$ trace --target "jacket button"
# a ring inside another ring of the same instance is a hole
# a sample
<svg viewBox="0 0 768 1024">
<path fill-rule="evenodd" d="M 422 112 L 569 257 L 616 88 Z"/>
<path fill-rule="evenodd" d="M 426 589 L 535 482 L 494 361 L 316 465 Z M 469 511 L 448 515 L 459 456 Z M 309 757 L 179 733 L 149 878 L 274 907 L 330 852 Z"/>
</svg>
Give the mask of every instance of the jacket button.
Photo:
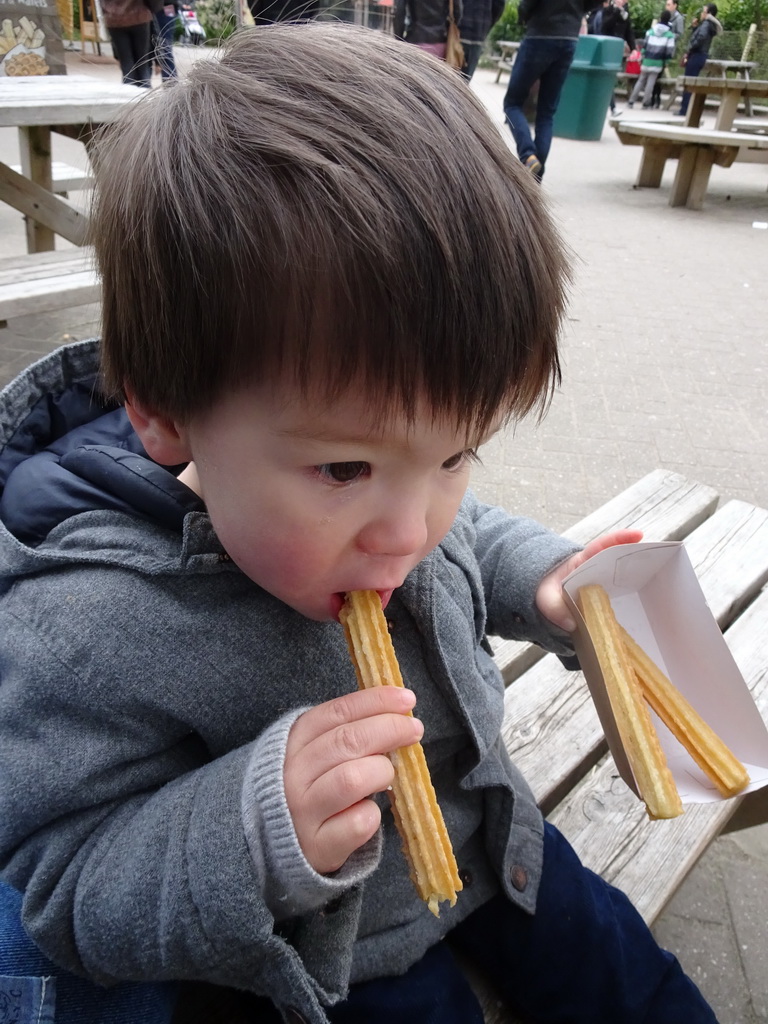
<svg viewBox="0 0 768 1024">
<path fill-rule="evenodd" d="M 470 887 L 472 883 L 473 879 L 472 873 L 467 869 L 461 869 L 459 872 L 459 877 L 465 889 Z"/>
<path fill-rule="evenodd" d="M 527 885 L 528 880 L 526 871 L 521 865 L 514 865 L 510 871 L 510 879 L 513 886 L 517 891 L 523 892 Z"/>
<path fill-rule="evenodd" d="M 521 624 L 521 625 L 525 623 L 525 617 L 518 613 L 514 613 L 512 616 L 513 621 L 517 624 Z"/>
<path fill-rule="evenodd" d="M 285 1019 L 289 1024 L 307 1024 L 306 1018 L 296 1009 L 291 1007 L 286 1010 Z"/>
</svg>

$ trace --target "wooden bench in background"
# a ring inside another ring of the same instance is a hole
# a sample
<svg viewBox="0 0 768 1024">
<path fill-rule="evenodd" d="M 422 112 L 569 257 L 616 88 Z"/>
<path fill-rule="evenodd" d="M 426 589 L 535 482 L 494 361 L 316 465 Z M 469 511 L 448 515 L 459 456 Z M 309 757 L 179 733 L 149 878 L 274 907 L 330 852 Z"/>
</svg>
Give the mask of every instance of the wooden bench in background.
<svg viewBox="0 0 768 1024">
<path fill-rule="evenodd" d="M 690 805 L 679 819 L 650 822 L 643 805 L 618 776 L 582 673 L 567 671 L 557 658 L 527 644 L 494 640 L 494 655 L 507 683 L 503 738 L 512 759 L 522 769 L 546 817 L 562 831 L 587 866 L 627 894 L 645 919 L 651 925 L 708 846 L 722 832 L 768 820 L 768 790 L 710 804 Z M 764 718 L 768 721 L 768 592 L 762 592 L 768 580 L 768 511 L 738 500 L 719 506 L 719 496 L 712 488 L 659 469 L 651 473 L 565 533 L 580 544 L 617 527 L 640 527 L 648 541 L 683 540 L 705 595 Z M 488 1024 L 510 1024 L 516 1020 L 468 965 L 464 965 L 482 1000 Z"/>
<path fill-rule="evenodd" d="M 67 196 L 70 192 L 88 190 L 93 187 L 94 179 L 90 172 L 60 161 L 53 161 L 51 165 L 52 179 L 52 192 L 57 195 Z M 11 165 L 11 169 L 17 173 L 22 173 L 21 165 Z"/>
<path fill-rule="evenodd" d="M 88 247 L 40 253 L 0 259 L 0 326 L 4 326 L 9 319 L 34 313 L 42 313 L 98 301 L 101 291 L 92 249 Z"/>
<path fill-rule="evenodd" d="M 495 82 L 499 83 L 502 72 L 510 72 L 520 46 L 520 41 L 499 41 L 495 44 L 501 53 L 496 57 L 497 71 Z"/>
<path fill-rule="evenodd" d="M 659 188 L 667 159 L 678 159 L 678 165 L 669 201 L 670 206 L 686 206 L 691 209 L 701 210 L 708 186 L 712 165 L 730 167 L 735 162 L 768 162 L 768 136 L 741 132 L 708 130 L 703 128 L 652 122 L 619 121 L 614 127 L 622 144 L 643 146 L 643 153 L 635 184 L 639 187 Z"/>
</svg>

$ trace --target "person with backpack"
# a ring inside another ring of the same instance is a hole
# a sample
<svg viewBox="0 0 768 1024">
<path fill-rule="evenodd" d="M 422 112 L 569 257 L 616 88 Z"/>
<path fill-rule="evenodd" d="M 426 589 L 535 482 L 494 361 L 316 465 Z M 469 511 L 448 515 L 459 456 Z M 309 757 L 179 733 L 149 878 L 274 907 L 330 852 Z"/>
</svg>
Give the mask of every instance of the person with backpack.
<svg viewBox="0 0 768 1024">
<path fill-rule="evenodd" d="M 664 9 L 659 19 L 646 33 L 643 45 L 643 54 L 640 73 L 628 102 L 630 109 L 639 98 L 643 96 L 643 106 L 646 110 L 652 106 L 654 87 L 667 61 L 673 57 L 675 46 L 675 37 L 669 26 L 670 22 L 670 12 Z"/>
</svg>

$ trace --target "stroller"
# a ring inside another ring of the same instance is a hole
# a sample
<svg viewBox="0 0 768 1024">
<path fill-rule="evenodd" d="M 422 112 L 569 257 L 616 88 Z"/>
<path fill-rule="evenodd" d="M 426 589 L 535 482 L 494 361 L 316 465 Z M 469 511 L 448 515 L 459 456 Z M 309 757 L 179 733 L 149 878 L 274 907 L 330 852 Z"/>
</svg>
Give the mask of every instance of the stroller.
<svg viewBox="0 0 768 1024">
<path fill-rule="evenodd" d="M 185 45 L 199 45 L 206 40 L 206 32 L 197 17 L 193 4 L 191 1 L 182 3 L 180 14 L 182 25 L 182 43 Z"/>
</svg>

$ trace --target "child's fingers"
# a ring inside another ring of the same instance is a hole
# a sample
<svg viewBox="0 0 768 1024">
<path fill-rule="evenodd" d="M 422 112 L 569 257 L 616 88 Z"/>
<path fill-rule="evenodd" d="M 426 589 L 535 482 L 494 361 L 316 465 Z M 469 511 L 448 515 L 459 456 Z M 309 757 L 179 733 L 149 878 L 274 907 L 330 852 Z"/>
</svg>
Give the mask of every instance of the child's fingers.
<svg viewBox="0 0 768 1024">
<path fill-rule="evenodd" d="M 298 748 L 289 739 L 286 754 L 286 770 L 288 759 L 292 762 L 290 783 L 292 791 L 297 794 L 308 791 L 317 779 L 337 768 L 377 754 L 382 754 L 419 741 L 423 734 L 423 724 L 417 719 L 401 714 L 376 714 L 374 716 L 340 725 L 317 737 L 310 743 Z M 368 788 L 367 793 L 375 791 Z"/>
<path fill-rule="evenodd" d="M 307 802 L 311 805 L 319 823 L 323 823 L 374 794 L 386 790 L 391 784 L 394 777 L 394 768 L 389 758 L 384 754 L 378 754 L 343 763 L 318 778 L 309 789 L 306 795 Z"/>
<path fill-rule="evenodd" d="M 385 713 L 405 715 L 415 706 L 416 699 L 412 689 L 390 686 L 381 686 L 365 690 L 355 691 L 317 706 L 304 713 L 298 718 L 291 731 L 292 740 L 296 747 L 304 746 L 333 729 L 356 721 Z"/>
<path fill-rule="evenodd" d="M 371 799 L 364 799 L 324 822 L 314 838 L 310 851 L 304 850 L 305 855 L 318 873 L 327 874 L 339 870 L 352 853 L 371 839 L 379 827 L 381 820 L 381 812 L 377 804 Z"/>
<path fill-rule="evenodd" d="M 627 529 L 620 529 L 597 538 L 587 544 L 583 552 L 583 562 L 600 551 L 613 546 L 631 543 L 637 543 L 642 540 L 643 534 L 641 530 Z"/>
</svg>

